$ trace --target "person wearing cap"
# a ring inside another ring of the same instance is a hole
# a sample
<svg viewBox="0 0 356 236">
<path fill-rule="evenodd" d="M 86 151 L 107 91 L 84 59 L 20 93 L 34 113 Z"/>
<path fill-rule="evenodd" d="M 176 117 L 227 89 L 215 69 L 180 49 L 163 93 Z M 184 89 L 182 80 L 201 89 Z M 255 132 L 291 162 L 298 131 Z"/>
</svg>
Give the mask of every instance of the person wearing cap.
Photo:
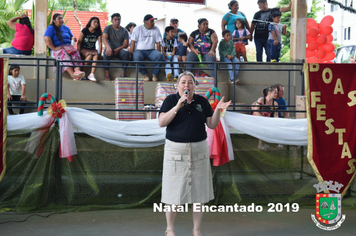
<svg viewBox="0 0 356 236">
<path fill-rule="evenodd" d="M 130 58 L 130 54 L 128 50 L 127 50 L 129 38 L 129 33 L 125 28 L 120 26 L 121 20 L 121 15 L 118 13 L 114 13 L 111 18 L 112 25 L 105 26 L 103 33 L 103 42 L 105 46 L 104 56 L 104 60 L 110 60 L 113 58 L 117 58 L 124 61 L 128 61 Z M 128 63 L 122 63 L 123 68 L 122 69 L 121 77 L 125 77 L 127 67 Z M 109 67 L 104 68 L 105 72 L 104 76 L 105 80 L 110 80 Z M 111 64 L 107 62 L 105 65 L 109 66 Z"/>
<path fill-rule="evenodd" d="M 267 62 L 271 61 L 270 60 L 270 50 L 268 42 L 269 31 L 268 30 L 270 22 L 272 22 L 272 13 L 276 11 L 283 12 L 289 11 L 291 8 L 292 1 L 290 1 L 289 5 L 285 7 L 277 8 L 268 8 L 267 0 L 258 0 L 257 3 L 259 7 L 260 11 L 256 12 L 253 18 L 252 24 L 251 25 L 251 29 L 250 33 L 253 34 L 254 32 L 254 39 L 256 50 L 256 61 L 262 61 L 263 50 L 264 48 L 267 58 Z"/>
<path fill-rule="evenodd" d="M 161 61 L 162 62 L 166 61 L 164 57 L 160 50 L 161 50 L 162 37 L 158 27 L 155 26 L 155 20 L 158 18 L 154 18 L 151 14 L 147 14 L 144 18 L 144 24 L 139 26 L 135 27 L 132 33 L 131 40 L 131 44 L 130 51 L 133 55 L 133 61 L 141 61 L 148 60 L 157 62 L 157 64 L 154 64 L 154 68 L 152 71 L 152 81 L 158 81 L 157 75 L 158 75 L 161 65 Z M 150 81 L 147 70 L 144 65 L 139 64 L 139 71 L 143 76 L 143 81 Z"/>
<path fill-rule="evenodd" d="M 179 20 L 176 18 L 172 18 L 170 21 L 170 26 L 174 27 L 174 37 L 172 37 L 178 41 L 178 34 L 180 33 L 184 33 L 184 31 L 178 28 L 179 24 Z M 166 38 L 166 33 L 164 32 L 163 38 Z"/>
</svg>

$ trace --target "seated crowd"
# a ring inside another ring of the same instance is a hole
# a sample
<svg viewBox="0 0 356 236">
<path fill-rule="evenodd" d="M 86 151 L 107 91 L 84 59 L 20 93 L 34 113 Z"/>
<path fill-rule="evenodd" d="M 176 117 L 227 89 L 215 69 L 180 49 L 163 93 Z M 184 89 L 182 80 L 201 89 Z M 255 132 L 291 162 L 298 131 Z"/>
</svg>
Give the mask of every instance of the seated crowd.
<svg viewBox="0 0 356 236">
<path fill-rule="evenodd" d="M 118 12 L 111 15 L 111 25 L 106 26 L 102 32 L 99 17 L 92 17 L 80 33 L 78 40 L 64 23 L 63 16 L 58 13 L 54 14 L 51 22 L 44 35 L 44 41 L 49 49 L 50 56 L 55 59 L 65 61 L 61 63 L 62 73 L 66 71 L 75 80 L 82 80 L 86 78 L 91 81 L 96 82 L 95 74 L 97 61 L 101 59 L 109 61 L 115 58 L 123 61 L 120 77 L 125 77 L 129 60 L 140 61 L 148 60 L 154 62 L 151 79 L 144 64 L 139 64 L 138 68 L 143 77 L 143 81 L 158 81 L 157 77 L 161 66 L 165 63 L 165 74 L 168 81 L 176 81 L 180 73 L 184 70 L 192 71 L 194 66 L 191 61 L 203 66 L 206 62 L 212 77 L 214 66 L 213 62 L 217 61 L 216 52 L 218 48 L 221 63 L 225 62 L 228 69 L 229 81 L 232 84 L 240 82 L 236 78 L 239 72 L 240 60 L 247 61 L 245 44 L 248 44 L 248 40 L 252 41 L 252 33 L 255 33 L 254 38 L 256 46 L 256 59 L 260 62 L 261 52 L 261 37 L 260 27 L 256 28 L 259 23 L 258 16 L 263 13 L 269 14 L 269 20 L 273 26 L 263 32 L 270 43 L 270 51 L 266 50 L 268 62 L 272 54 L 280 51 L 280 34 L 285 32 L 285 26 L 278 25 L 280 20 L 280 12 L 289 10 L 291 6 L 269 9 L 266 0 L 258 0 L 260 11 L 256 13 L 250 27 L 245 15 L 239 11 L 239 5 L 237 1 L 233 0 L 228 5 L 230 11 L 222 17 L 222 39 L 218 44 L 218 37 L 215 31 L 209 27 L 209 21 L 205 18 L 198 19 L 198 28 L 188 36 L 184 31 L 178 28 L 179 22 L 177 18 L 172 18 L 169 25 L 164 30 L 163 39 L 159 29 L 155 24 L 156 18 L 150 14 L 144 15 L 143 24 L 137 26 L 131 22 L 125 27 L 121 27 L 121 16 Z M 7 54 L 16 54 L 31 55 L 34 42 L 34 33 L 29 19 L 25 14 L 12 18 L 6 23 L 17 32 L 10 48 L 4 48 L 3 52 Z M 106 61 L 104 69 L 104 80 L 111 80 L 109 69 L 110 63 Z M 197 69 L 194 76 L 206 76 L 206 74 Z M 262 104 L 262 101 L 269 102 L 267 93 L 262 100 L 255 104 Z M 83 65 L 91 65 L 93 67 L 83 67 L 81 60 L 89 61 Z M 83 68 L 89 68 L 90 72 L 87 76 Z M 12 93 L 8 92 L 8 99 L 13 100 Z M 21 101 L 26 101 L 24 95 L 19 97 Z M 23 78 L 19 85 L 26 85 Z M 263 112 L 253 112 L 257 115 L 263 115 Z M 73 46 L 77 41 L 77 49 Z M 186 62 L 181 65 L 177 62 Z"/>
<path fill-rule="evenodd" d="M 121 27 L 121 16 L 118 12 L 111 15 L 111 25 L 106 26 L 102 32 L 99 18 L 95 17 L 91 18 L 84 29 L 80 33 L 78 40 L 64 23 L 62 14 L 57 13 L 53 15 L 52 22 L 44 34 L 44 40 L 50 51 L 50 56 L 58 60 L 66 60 L 62 64 L 62 72 L 67 71 L 74 80 L 84 80 L 86 75 L 80 60 L 87 60 L 92 62 L 93 67 L 89 67 L 90 72 L 86 77 L 96 83 L 95 72 L 96 61 L 102 58 L 107 62 L 115 58 L 124 61 L 120 77 L 126 77 L 127 61 L 141 61 L 148 60 L 154 62 L 151 79 L 144 64 L 140 64 L 139 69 L 144 81 L 157 81 L 158 74 L 163 63 L 165 64 L 165 74 L 168 81 L 176 81 L 181 70 L 179 68 L 185 67 L 185 70 L 192 71 L 194 64 L 188 62 L 195 62 L 202 66 L 206 61 L 212 77 L 216 59 L 216 50 L 219 49 L 220 61 L 226 63 L 229 75 L 229 83 L 238 83 L 237 75 L 241 60 L 247 61 L 245 44 L 252 40 L 253 32 L 256 46 L 256 59 L 260 62 L 263 48 L 264 46 L 268 60 L 279 61 L 281 34 L 285 34 L 285 26 L 279 24 L 281 12 L 290 10 L 291 6 L 276 8 L 268 8 L 267 0 L 258 0 L 259 11 L 255 15 L 251 27 L 244 14 L 239 11 L 239 3 L 233 0 L 227 5 L 230 11 L 223 16 L 221 24 L 222 28 L 222 39 L 218 46 L 218 37 L 215 31 L 209 27 L 209 21 L 205 18 L 198 19 L 198 28 L 188 36 L 184 31 L 178 28 L 178 19 L 174 18 L 170 19 L 170 26 L 166 27 L 162 38 L 160 30 L 155 24 L 156 19 L 150 14 L 144 15 L 143 24 L 138 26 L 131 22 L 125 27 Z M 8 25 L 16 31 L 15 38 L 12 43 L 13 47 L 3 49 L 3 53 L 31 55 L 34 35 L 27 15 L 23 14 L 9 20 Z M 262 23 L 257 20 L 261 14 L 268 14 L 268 21 L 272 23 L 264 30 L 258 25 Z M 105 63 L 104 74 L 105 80 L 111 80 L 109 69 L 110 63 Z M 197 69 L 196 76 L 206 76 Z M 72 47 L 77 41 L 77 48 Z M 182 65 L 177 62 L 187 62 Z M 20 19 L 20 23 L 15 22 Z"/>
</svg>

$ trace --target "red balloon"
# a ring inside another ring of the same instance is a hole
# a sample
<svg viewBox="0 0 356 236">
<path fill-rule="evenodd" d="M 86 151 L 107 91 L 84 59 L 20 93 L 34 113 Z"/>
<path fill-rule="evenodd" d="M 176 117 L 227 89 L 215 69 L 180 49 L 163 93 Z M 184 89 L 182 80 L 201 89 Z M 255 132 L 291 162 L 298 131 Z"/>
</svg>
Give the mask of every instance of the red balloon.
<svg viewBox="0 0 356 236">
<path fill-rule="evenodd" d="M 319 46 L 317 42 L 316 41 L 312 41 L 308 43 L 308 49 L 313 51 L 318 50 Z"/>
<path fill-rule="evenodd" d="M 316 40 L 319 45 L 322 45 L 326 43 L 327 42 L 327 38 L 326 35 L 322 34 L 320 34 L 317 38 L 317 40 Z"/>
<path fill-rule="evenodd" d="M 333 24 L 334 20 L 333 16 L 329 15 L 326 16 L 320 21 L 319 26 L 320 29 L 326 26 L 331 26 Z"/>
<path fill-rule="evenodd" d="M 317 37 L 319 35 L 320 31 L 317 27 L 313 27 L 311 28 L 307 31 L 307 35 L 308 34 L 313 37 Z"/>
<path fill-rule="evenodd" d="M 335 57 L 335 52 L 330 52 L 326 53 L 326 54 L 324 58 L 325 61 L 330 61 L 334 59 Z"/>
<path fill-rule="evenodd" d="M 316 41 L 317 39 L 317 37 L 313 37 L 307 34 L 306 39 L 306 43 L 310 43 L 312 41 Z"/>
<path fill-rule="evenodd" d="M 330 26 L 326 26 L 322 28 L 321 28 L 319 32 L 320 32 L 320 34 L 330 35 L 333 31 L 333 28 Z"/>
<path fill-rule="evenodd" d="M 326 43 L 320 46 L 322 48 L 328 53 L 331 52 L 333 52 L 335 48 L 334 44 L 333 44 L 329 42 Z"/>
<path fill-rule="evenodd" d="M 318 23 L 313 19 L 312 18 L 308 18 L 307 21 L 307 29 L 309 29 L 313 27 L 318 27 Z"/>
<path fill-rule="evenodd" d="M 327 35 L 327 42 L 330 42 L 330 44 L 333 40 L 333 36 L 330 34 L 331 35 Z"/>
<path fill-rule="evenodd" d="M 306 49 L 306 56 L 307 58 L 315 55 L 315 51 L 313 50 Z"/>
<path fill-rule="evenodd" d="M 306 58 L 307 63 L 317 63 L 317 60 L 315 56 L 310 57 Z"/>
<path fill-rule="evenodd" d="M 324 59 L 325 55 L 326 55 L 326 51 L 322 48 L 319 48 L 315 53 L 316 58 L 319 59 Z"/>
</svg>

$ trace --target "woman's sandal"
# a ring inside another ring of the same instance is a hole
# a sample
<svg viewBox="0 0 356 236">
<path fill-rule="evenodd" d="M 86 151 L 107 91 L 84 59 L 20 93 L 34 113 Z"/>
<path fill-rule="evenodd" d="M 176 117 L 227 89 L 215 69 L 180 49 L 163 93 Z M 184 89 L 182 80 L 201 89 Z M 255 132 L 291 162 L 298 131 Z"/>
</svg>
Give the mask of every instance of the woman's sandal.
<svg viewBox="0 0 356 236">
<path fill-rule="evenodd" d="M 175 235 L 175 232 L 172 230 L 166 230 L 165 233 L 166 236 L 168 233 L 173 233 L 171 234 Z"/>
<path fill-rule="evenodd" d="M 111 77 L 109 76 L 104 75 L 104 79 L 107 81 L 110 81 L 111 79 Z"/>
</svg>

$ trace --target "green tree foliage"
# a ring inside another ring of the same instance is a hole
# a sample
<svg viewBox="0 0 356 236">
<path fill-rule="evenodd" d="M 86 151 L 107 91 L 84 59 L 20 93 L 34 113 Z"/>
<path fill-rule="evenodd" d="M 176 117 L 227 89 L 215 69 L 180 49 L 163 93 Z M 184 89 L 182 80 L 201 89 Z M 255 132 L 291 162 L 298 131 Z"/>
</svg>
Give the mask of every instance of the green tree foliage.
<svg viewBox="0 0 356 236">
<path fill-rule="evenodd" d="M 12 18 L 21 14 L 22 7 L 24 3 L 28 2 L 28 0 L 0 0 L 0 47 L 2 48 L 9 47 L 12 45 L 10 44 L 14 37 L 15 31 L 12 29 L 7 25 L 7 21 Z"/>
<path fill-rule="evenodd" d="M 287 34 L 282 36 L 282 41 L 283 47 L 281 53 L 281 62 L 289 62 L 290 60 L 289 56 L 285 56 L 283 55 L 287 54 L 289 55 L 290 47 L 290 38 L 291 18 L 291 13 L 290 11 L 282 13 L 281 22 L 279 23 L 288 25 L 287 26 Z M 317 13 L 323 8 L 319 6 L 320 1 L 318 0 L 313 0 L 311 9 L 310 13 L 307 13 L 307 18 L 311 18 L 315 19 L 317 17 Z M 281 0 L 277 3 L 279 7 L 284 6 L 288 6 L 290 0 Z"/>
<path fill-rule="evenodd" d="M 107 11 L 107 4 L 105 0 L 77 0 L 77 10 L 80 11 L 97 11 L 102 12 Z M 73 4 L 73 0 L 48 0 L 48 5 L 50 5 L 54 4 L 54 9 L 59 10 L 74 10 Z"/>
</svg>

